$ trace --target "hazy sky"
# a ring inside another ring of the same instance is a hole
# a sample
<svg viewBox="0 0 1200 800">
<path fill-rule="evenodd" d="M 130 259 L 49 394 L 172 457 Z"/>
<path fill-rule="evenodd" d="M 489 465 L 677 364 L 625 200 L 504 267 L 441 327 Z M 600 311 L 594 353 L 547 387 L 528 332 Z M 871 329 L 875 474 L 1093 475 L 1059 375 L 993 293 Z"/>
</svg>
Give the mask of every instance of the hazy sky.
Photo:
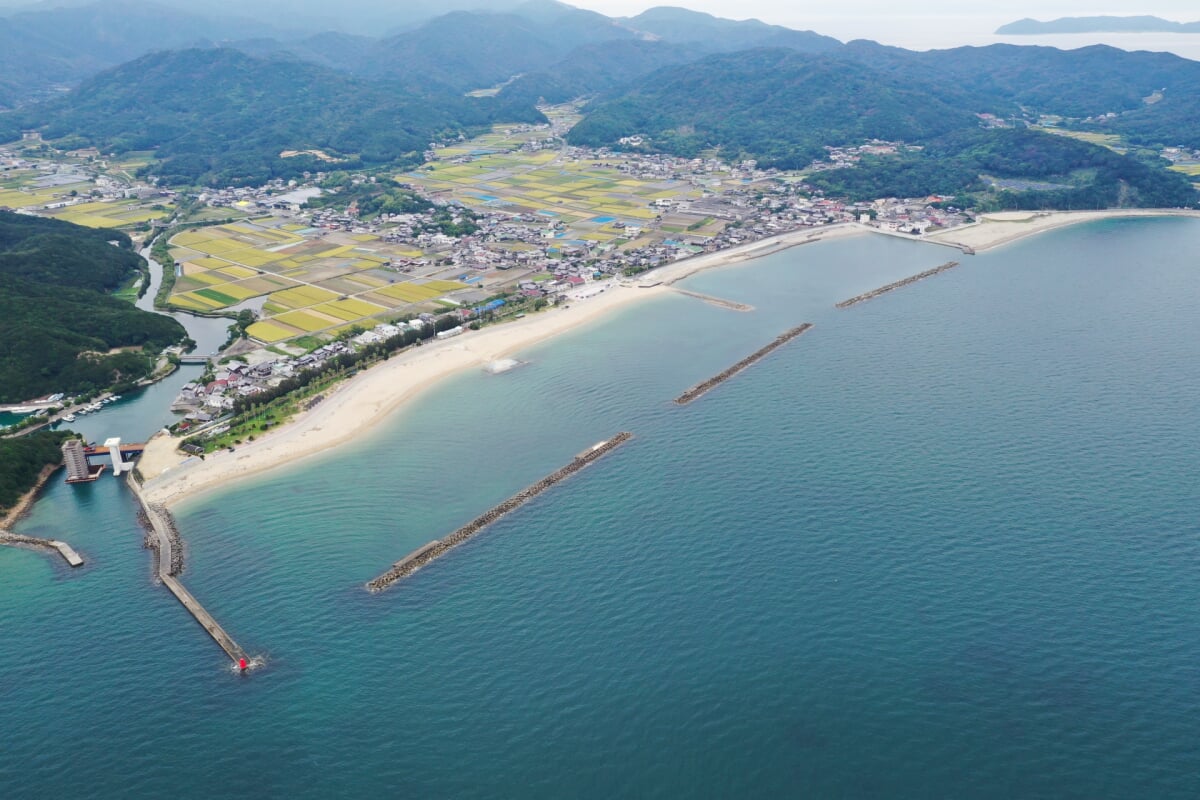
<svg viewBox="0 0 1200 800">
<path fill-rule="evenodd" d="M 634 15 L 654 5 L 679 5 L 725 17 L 741 19 L 752 17 L 798 29 L 810 29 L 845 40 L 865 37 L 889 44 L 922 49 L 970 44 L 981 45 L 998 41 L 992 34 L 999 25 L 1025 17 L 1047 20 L 1065 16 L 1114 15 L 1154 15 L 1178 21 L 1200 21 L 1200 4 L 1193 0 L 1015 0 L 1008 2 L 979 2 L 975 0 L 925 0 L 905 2 L 894 0 L 676 0 L 566 0 L 574 5 L 620 16 Z M 1114 36 L 1094 36 L 1090 39 L 1136 49 L 1172 50 L 1197 58 L 1190 50 L 1200 50 L 1200 35 L 1159 35 L 1160 40 L 1140 39 L 1126 41 Z M 1005 40 L 1024 43 L 1071 47 L 1094 43 L 1084 39 L 1045 38 L 1035 42 L 1026 37 Z"/>
<path fill-rule="evenodd" d="M 755 17 L 780 24 L 821 17 L 917 16 L 972 17 L 1015 19 L 1027 16 L 1042 19 L 1064 16 L 1149 14 L 1187 21 L 1200 18 L 1200 10 L 1194 0 L 1143 0 L 1139 2 L 1127 0 L 1046 0 L 1042 2 L 1019 0 L 1004 3 L 980 2 L 973 0 L 924 0 L 918 3 L 906 3 L 893 0 L 855 0 L 851 2 L 814 2 L 810 0 L 662 0 L 654 3 L 643 0 L 576 0 L 572 5 L 593 9 L 612 15 L 632 15 L 655 5 L 678 5 L 731 18 Z M 845 9 L 845 14 L 830 13 L 830 9 Z"/>
</svg>

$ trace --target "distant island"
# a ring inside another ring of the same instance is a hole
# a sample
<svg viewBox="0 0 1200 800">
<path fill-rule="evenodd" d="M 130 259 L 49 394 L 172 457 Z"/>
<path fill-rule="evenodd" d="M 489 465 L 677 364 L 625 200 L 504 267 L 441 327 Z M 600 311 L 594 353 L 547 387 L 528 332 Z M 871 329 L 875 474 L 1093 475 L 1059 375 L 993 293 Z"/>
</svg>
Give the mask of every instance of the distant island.
<svg viewBox="0 0 1200 800">
<path fill-rule="evenodd" d="M 996 30 L 996 34 L 1025 35 L 1091 33 L 1200 33 L 1200 21 L 1183 23 L 1147 15 L 1135 16 L 1104 16 L 1066 17 L 1044 22 L 1030 18 L 1025 18 L 1002 26 Z"/>
</svg>

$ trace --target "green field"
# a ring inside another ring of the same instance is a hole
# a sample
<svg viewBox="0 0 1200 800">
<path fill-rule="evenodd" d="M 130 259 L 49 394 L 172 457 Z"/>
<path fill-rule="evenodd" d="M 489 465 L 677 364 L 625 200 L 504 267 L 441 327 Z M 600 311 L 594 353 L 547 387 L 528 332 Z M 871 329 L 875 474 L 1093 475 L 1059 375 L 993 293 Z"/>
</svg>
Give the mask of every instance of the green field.
<svg viewBox="0 0 1200 800">
<path fill-rule="evenodd" d="M 299 234 L 305 227 L 270 217 L 180 232 L 170 241 L 171 255 L 183 269 L 169 302 L 181 308 L 198 311 L 220 311 L 252 298 L 266 296 L 262 309 L 263 319 L 248 328 L 249 335 L 265 344 L 318 333 L 327 336 L 356 325 L 369 327 L 390 314 L 398 316 L 410 305 L 427 302 L 468 287 L 458 282 L 384 278 L 381 272 L 393 258 L 403 254 L 413 258 L 424 254 L 410 247 L 389 245 L 371 234 L 347 235 L 341 238 Z"/>
</svg>

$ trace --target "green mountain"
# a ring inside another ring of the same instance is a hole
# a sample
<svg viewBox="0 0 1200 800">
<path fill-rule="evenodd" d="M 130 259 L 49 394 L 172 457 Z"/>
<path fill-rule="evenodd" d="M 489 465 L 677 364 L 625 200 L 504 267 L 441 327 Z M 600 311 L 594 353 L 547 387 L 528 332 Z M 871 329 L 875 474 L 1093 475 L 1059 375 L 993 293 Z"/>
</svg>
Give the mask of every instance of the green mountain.
<svg viewBox="0 0 1200 800">
<path fill-rule="evenodd" d="M 800 168 L 824 154 L 824 146 L 872 138 L 918 141 L 977 124 L 973 111 L 912 85 L 903 75 L 887 75 L 855 63 L 826 56 L 811 56 L 791 50 L 773 49 L 717 55 L 690 64 L 664 68 L 641 80 L 632 90 L 598 103 L 568 137 L 572 143 L 587 145 L 613 145 L 621 138 L 637 134 L 649 135 L 655 148 L 691 157 L 713 146 L 729 158 L 752 157 L 779 168 Z"/>
<path fill-rule="evenodd" d="M 62 460 L 61 443 L 72 436 L 69 432 L 43 430 L 22 437 L 0 439 L 0 513 L 16 505 L 24 494 L 33 488 L 42 469 L 47 466 L 60 464 Z"/>
<path fill-rule="evenodd" d="M 828 52 L 838 48 L 841 43 L 836 39 L 809 31 L 799 31 L 776 25 L 770 25 L 755 19 L 735 21 L 683 8 L 662 6 L 651 8 L 636 16 L 622 21 L 632 29 L 650 34 L 668 42 L 698 44 L 711 52 L 740 50 L 764 47 L 784 47 L 805 52 Z"/>
<path fill-rule="evenodd" d="M 542 101 L 553 103 L 565 102 L 581 97 L 609 91 L 633 82 L 661 68 L 693 61 L 705 55 L 692 46 L 673 44 L 667 42 L 633 39 L 581 46 L 549 69 L 524 74 L 502 89 L 500 96 L 514 103 L 536 104 Z"/>
<path fill-rule="evenodd" d="M 958 203 L 988 210 L 1037 209 L 1081 210 L 1120 207 L 1174 207 L 1195 206 L 1200 198 L 1185 176 L 1162 168 L 1166 165 L 1123 155 L 1088 143 L 1037 131 L 1016 129 L 987 130 L 974 129 L 959 131 L 930 141 L 919 151 L 891 157 L 866 158 L 857 167 L 817 172 L 808 178 L 810 184 L 828 194 L 863 201 L 881 197 L 918 197 L 937 194 L 959 196 Z"/>
<path fill-rule="evenodd" d="M 372 48 L 361 69 L 364 75 L 377 78 L 414 78 L 464 91 L 494 86 L 521 74 L 549 69 L 580 47 L 616 45 L 636 39 L 638 34 L 609 17 L 549 0 L 531 0 L 516 7 L 509 13 L 453 12 L 437 17 L 416 28 L 382 40 Z"/>
<path fill-rule="evenodd" d="M 1028 17 L 1002 26 L 995 32 L 1000 35 L 1035 35 L 1089 33 L 1145 33 L 1149 32 L 1194 33 L 1200 32 L 1200 22 L 1180 23 L 1153 16 L 1144 15 L 1140 16 L 1106 16 L 1066 17 L 1048 21 L 1039 21 Z"/>
<path fill-rule="evenodd" d="M 142 262 L 124 233 L 89 229 L 59 221 L 0 211 L 0 402 L 16 402 L 55 392 L 73 393 L 98 390 L 115 384 L 134 382 L 153 370 L 153 353 L 184 338 L 185 330 L 172 318 L 140 310 L 108 294 L 138 272 Z M 143 348 L 149 352 L 110 352 L 117 348 Z"/>
<path fill-rule="evenodd" d="M 99 72 L 155 50 L 177 48 L 237 37 L 279 35 L 278 27 L 250 22 L 239 17 L 213 18 L 153 3 L 134 0 L 110 0 L 74 7 L 37 7 L 0 18 L 0 81 L 9 87 L 7 95 L 0 91 L 0 107 L 48 95 L 56 87 L 71 85 Z"/>
<path fill-rule="evenodd" d="M 1076 118 L 1077 127 L 1121 133 L 1137 144 L 1179 144 L 1200 148 L 1200 63 L 1165 53 L 1128 52 L 1100 45 L 1071 51 L 1010 45 L 918 52 L 854 41 L 834 53 L 813 56 L 793 51 L 748 51 L 712 57 L 681 67 L 669 67 L 642 78 L 626 91 L 612 93 L 599 100 L 571 137 L 582 144 L 611 144 L 625 135 L 646 134 L 661 148 L 686 153 L 716 145 L 732 155 L 754 155 L 776 165 L 796 163 L 794 158 L 781 158 L 793 145 L 797 156 L 815 152 L 814 145 L 837 145 L 872 136 L 922 142 L 954 129 L 977 126 L 976 113 L 1036 120 L 1038 113 Z"/>
<path fill-rule="evenodd" d="M 532 107 L 507 108 L 498 98 L 473 99 L 454 95 L 419 94 L 396 84 L 370 82 L 312 64 L 282 59 L 257 59 L 232 49 L 194 49 L 150 54 L 97 76 L 59 100 L 0 115 L 0 140 L 16 139 L 22 129 L 37 129 L 48 139 L 68 138 L 113 152 L 154 149 L 160 162 L 150 171 L 171 184 L 247 185 L 329 166 L 310 157 L 280 158 L 282 151 L 318 149 L 343 160 L 344 168 L 371 165 L 417 163 L 428 144 L 442 136 L 481 130 L 495 121 L 536 121 L 542 118 Z"/>
</svg>

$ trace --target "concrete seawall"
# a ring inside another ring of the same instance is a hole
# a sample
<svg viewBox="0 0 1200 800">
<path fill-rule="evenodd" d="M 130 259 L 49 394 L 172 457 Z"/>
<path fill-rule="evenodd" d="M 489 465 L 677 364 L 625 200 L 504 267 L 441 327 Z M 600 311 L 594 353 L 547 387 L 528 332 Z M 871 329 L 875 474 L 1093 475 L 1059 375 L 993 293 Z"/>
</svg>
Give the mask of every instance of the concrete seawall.
<svg viewBox="0 0 1200 800">
<path fill-rule="evenodd" d="M 932 277 L 959 265 L 958 261 L 951 261 L 934 268 L 886 285 L 866 293 L 848 299 L 836 304 L 836 308 L 843 309 L 870 300 L 887 293 L 927 278 Z"/>
<path fill-rule="evenodd" d="M 676 398 L 674 402 L 679 405 L 686 405 L 760 360 L 771 352 L 807 331 L 813 327 L 811 323 L 805 323 L 782 334 L 770 343 L 713 377 L 692 387 Z"/>
<path fill-rule="evenodd" d="M 183 565 L 182 543 L 173 518 L 164 508 L 146 502 L 135 479 L 131 474 L 127 482 L 138 501 L 141 509 L 139 517 L 148 528 L 147 543 L 157 554 L 156 572 L 164 585 L 225 652 L 235 664 L 250 660 L 246 653 L 189 592 L 176 577 Z"/>
<path fill-rule="evenodd" d="M 419 548 L 395 563 L 388 571 L 367 583 L 366 588 L 371 592 L 380 592 L 440 557 L 453 548 L 478 534 L 488 526 L 556 484 L 579 471 L 633 438 L 633 433 L 623 432 L 610 439 L 600 443 L 578 455 L 572 462 L 505 501 L 443 539 L 433 541 Z"/>
<path fill-rule="evenodd" d="M 67 543 L 57 540 L 49 540 L 15 534 L 0 529 L 0 545 L 26 546 L 57 551 L 71 567 L 76 568 L 85 564 L 81 556 Z"/>
</svg>

